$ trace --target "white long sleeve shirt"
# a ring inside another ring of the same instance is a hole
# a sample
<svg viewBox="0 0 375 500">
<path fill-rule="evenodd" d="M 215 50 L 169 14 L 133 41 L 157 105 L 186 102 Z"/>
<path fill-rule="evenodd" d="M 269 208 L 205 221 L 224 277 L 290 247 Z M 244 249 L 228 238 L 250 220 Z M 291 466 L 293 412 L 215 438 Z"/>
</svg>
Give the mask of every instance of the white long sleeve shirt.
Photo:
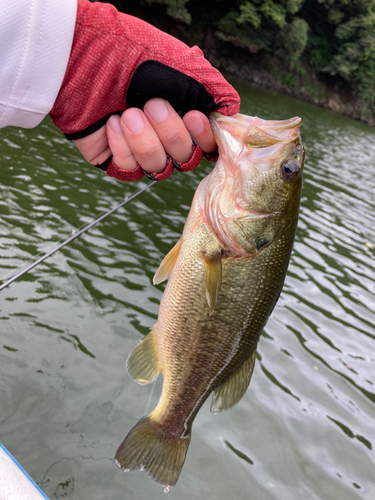
<svg viewBox="0 0 375 500">
<path fill-rule="evenodd" d="M 0 5 L 0 128 L 11 125 L 26 128 L 32 128 L 39 124 L 52 108 L 62 83 L 68 62 L 73 39 L 77 8 L 77 0 L 1 0 Z"/>
</svg>

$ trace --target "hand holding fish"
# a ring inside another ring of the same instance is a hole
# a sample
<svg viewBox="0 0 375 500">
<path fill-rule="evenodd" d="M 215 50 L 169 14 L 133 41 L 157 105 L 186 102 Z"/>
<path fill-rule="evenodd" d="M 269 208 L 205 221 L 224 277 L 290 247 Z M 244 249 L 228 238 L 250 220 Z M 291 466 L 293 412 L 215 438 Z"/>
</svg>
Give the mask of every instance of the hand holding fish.
<svg viewBox="0 0 375 500">
<path fill-rule="evenodd" d="M 192 137 L 204 152 L 210 154 L 215 152 L 217 148 L 208 117 L 199 111 L 190 111 L 182 119 L 169 103 L 162 99 L 156 98 L 147 102 L 144 107 L 144 112 L 137 108 L 130 108 L 124 112 L 122 116 L 114 115 L 109 118 L 107 124 L 94 133 L 84 138 L 73 141 L 76 146 L 89 163 L 96 164 L 102 164 L 111 154 L 115 164 L 123 170 L 133 171 L 139 163 L 147 173 L 161 172 L 165 169 L 167 154 L 179 163 L 188 163 L 192 153 Z"/>
<path fill-rule="evenodd" d="M 219 111 L 228 117 L 238 112 L 240 100 L 236 91 L 204 57 L 203 52 L 197 47 L 189 47 L 173 37 L 134 17 L 120 13 L 111 5 L 85 0 L 78 0 L 77 19 L 68 67 L 58 95 L 50 114 L 53 121 L 68 139 L 77 141 L 92 135 L 93 143 L 96 139 L 101 146 L 96 155 L 87 151 L 87 144 L 76 142 L 79 149 L 109 175 L 121 180 L 136 181 L 146 175 L 157 180 L 163 180 L 170 176 L 174 170 L 188 171 L 198 166 L 203 154 L 202 149 L 189 138 L 189 118 L 185 123 L 186 127 L 171 114 L 168 118 L 176 123 L 177 141 L 172 137 L 165 136 L 166 129 L 161 122 L 153 121 L 150 114 L 153 105 L 146 102 L 154 98 L 165 99 L 181 117 L 194 109 L 203 113 Z M 111 124 L 122 132 L 117 141 L 111 131 L 103 135 L 103 128 L 112 115 L 121 115 L 127 110 L 120 124 L 117 118 L 111 118 Z M 117 164 L 111 154 L 122 139 L 124 149 L 122 153 L 114 151 L 122 163 L 125 159 L 125 168 Z M 145 151 L 141 140 L 148 129 L 149 133 Z M 165 147 L 164 143 L 174 151 L 182 160 L 173 158 L 173 153 Z M 155 156 L 157 168 L 153 170 L 151 158 Z M 206 118 L 204 129 L 207 130 L 208 123 Z M 142 122 L 145 130 L 138 129 Z M 165 159 L 165 149 L 169 155 Z"/>
</svg>

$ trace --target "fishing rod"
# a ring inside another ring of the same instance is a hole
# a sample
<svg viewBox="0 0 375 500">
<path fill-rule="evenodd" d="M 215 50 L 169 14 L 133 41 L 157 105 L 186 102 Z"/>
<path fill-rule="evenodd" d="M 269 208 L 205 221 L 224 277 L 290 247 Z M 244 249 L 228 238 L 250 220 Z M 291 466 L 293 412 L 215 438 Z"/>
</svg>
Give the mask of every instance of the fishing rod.
<svg viewBox="0 0 375 500">
<path fill-rule="evenodd" d="M 130 196 L 126 196 L 123 201 L 113 208 L 108 211 L 76 233 L 73 234 L 67 239 L 48 252 L 43 255 L 24 269 L 5 282 L 0 286 L 0 291 L 1 291 L 15 281 L 38 265 L 55 253 L 93 227 L 107 217 L 148 189 L 157 182 L 155 180 L 137 192 Z"/>
</svg>

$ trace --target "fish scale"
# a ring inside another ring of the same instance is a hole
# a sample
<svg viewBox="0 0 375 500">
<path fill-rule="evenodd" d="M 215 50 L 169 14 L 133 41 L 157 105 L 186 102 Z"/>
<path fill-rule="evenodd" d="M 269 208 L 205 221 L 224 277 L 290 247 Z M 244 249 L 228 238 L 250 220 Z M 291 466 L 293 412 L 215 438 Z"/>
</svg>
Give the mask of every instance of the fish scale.
<svg viewBox="0 0 375 500">
<path fill-rule="evenodd" d="M 154 278 L 156 283 L 169 278 L 160 306 L 158 319 L 151 331 L 130 354 L 127 363 L 128 373 L 142 384 L 152 382 L 161 371 L 163 375 L 163 389 L 158 405 L 130 431 L 116 453 L 116 464 L 124 470 L 144 470 L 158 483 L 168 486 L 177 482 L 189 446 L 194 418 L 210 394 L 214 394 L 211 409 L 214 413 L 228 409 L 238 402 L 247 390 L 255 364 L 257 343 L 281 292 L 289 261 L 297 225 L 302 179 L 304 152 L 299 133 L 301 119 L 269 122 L 239 114 L 234 117 L 224 117 L 216 113 L 211 119 L 220 154 L 216 168 L 198 185 L 181 239 L 164 259 Z"/>
</svg>

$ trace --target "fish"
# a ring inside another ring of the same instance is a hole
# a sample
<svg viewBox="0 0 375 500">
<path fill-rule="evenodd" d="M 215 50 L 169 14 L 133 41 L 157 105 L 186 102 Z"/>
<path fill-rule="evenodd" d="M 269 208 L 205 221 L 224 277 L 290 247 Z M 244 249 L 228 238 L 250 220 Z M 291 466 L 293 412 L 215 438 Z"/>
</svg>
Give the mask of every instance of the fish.
<svg viewBox="0 0 375 500">
<path fill-rule="evenodd" d="M 154 277 L 154 285 L 169 279 L 161 300 L 157 322 L 133 350 L 127 360 L 127 374 L 142 385 L 153 382 L 161 371 L 163 376 L 162 392 L 156 408 L 133 427 L 120 445 L 115 456 L 115 464 L 124 471 L 143 470 L 154 480 L 168 489 L 177 483 L 190 442 L 193 421 L 205 401 L 213 393 L 211 412 L 216 413 L 229 409 L 241 400 L 249 385 L 256 359 L 257 345 L 263 329 L 276 304 L 284 283 L 297 227 L 302 185 L 302 175 L 305 153 L 300 134 L 301 118 L 297 117 L 286 120 L 266 120 L 241 114 L 228 117 L 215 112 L 210 115 L 211 126 L 219 149 L 219 156 L 215 167 L 201 182 L 196 190 L 181 238 L 162 261 Z"/>
</svg>

